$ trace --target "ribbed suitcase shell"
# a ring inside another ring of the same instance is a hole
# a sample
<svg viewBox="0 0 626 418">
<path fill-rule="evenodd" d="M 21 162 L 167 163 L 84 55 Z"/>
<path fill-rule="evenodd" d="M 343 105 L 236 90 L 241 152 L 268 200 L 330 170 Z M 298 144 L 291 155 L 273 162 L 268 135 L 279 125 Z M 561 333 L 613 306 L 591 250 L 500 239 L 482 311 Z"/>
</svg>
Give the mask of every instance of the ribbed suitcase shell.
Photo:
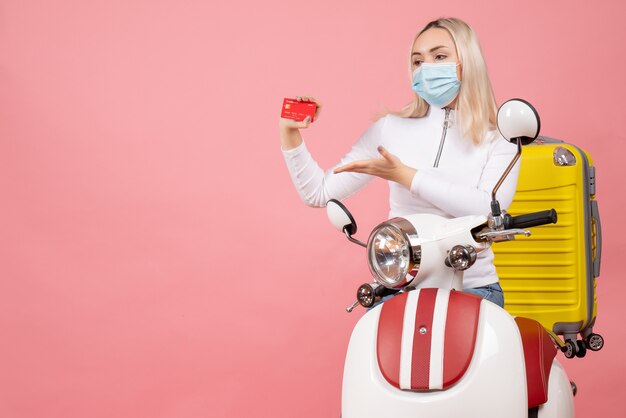
<svg viewBox="0 0 626 418">
<path fill-rule="evenodd" d="M 554 208 L 558 214 L 558 220 L 556 224 L 532 228 L 532 235 L 527 238 L 522 236 L 513 241 L 493 245 L 496 256 L 495 263 L 505 295 L 505 309 L 513 315 L 531 318 L 540 322 L 545 328 L 574 341 L 579 333 L 585 338 L 590 334 L 597 314 L 596 283 L 595 279 L 599 274 L 601 251 L 601 229 L 595 194 L 595 171 L 589 154 L 572 145 L 541 136 L 536 142 L 523 148 L 520 175 L 514 200 L 508 211 L 512 216 Z M 560 147 L 572 152 L 576 160 L 573 165 L 558 165 L 555 161 L 555 151 Z"/>
</svg>

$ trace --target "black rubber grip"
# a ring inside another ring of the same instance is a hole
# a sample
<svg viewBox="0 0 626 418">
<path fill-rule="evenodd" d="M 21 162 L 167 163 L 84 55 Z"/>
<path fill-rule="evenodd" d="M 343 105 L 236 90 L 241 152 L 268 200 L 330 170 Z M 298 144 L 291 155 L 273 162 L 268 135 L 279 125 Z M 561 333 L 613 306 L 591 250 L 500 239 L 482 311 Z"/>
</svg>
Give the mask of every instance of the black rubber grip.
<svg viewBox="0 0 626 418">
<path fill-rule="evenodd" d="M 526 214 L 513 217 L 509 215 L 504 218 L 504 225 L 505 229 L 518 228 L 529 228 L 543 225 L 552 224 L 557 222 L 557 212 L 553 209 L 543 211 Z"/>
<path fill-rule="evenodd" d="M 398 290 L 393 289 L 389 289 L 383 286 L 378 286 L 375 290 L 375 295 L 382 298 L 388 295 L 394 294 L 398 292 Z"/>
</svg>

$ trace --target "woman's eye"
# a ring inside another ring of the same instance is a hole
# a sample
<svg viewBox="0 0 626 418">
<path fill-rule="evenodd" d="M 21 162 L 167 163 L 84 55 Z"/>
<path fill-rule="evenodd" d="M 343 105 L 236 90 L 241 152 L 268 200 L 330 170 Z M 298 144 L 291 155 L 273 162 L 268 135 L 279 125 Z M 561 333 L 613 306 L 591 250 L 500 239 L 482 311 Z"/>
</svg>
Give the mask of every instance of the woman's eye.
<svg viewBox="0 0 626 418">
<path fill-rule="evenodd" d="M 421 65 L 422 61 L 420 60 L 414 60 L 413 62 L 413 66 L 415 67 L 419 67 Z"/>
<path fill-rule="evenodd" d="M 447 56 L 442 54 L 437 54 L 435 57 L 436 60 L 443 60 L 447 58 Z"/>
</svg>

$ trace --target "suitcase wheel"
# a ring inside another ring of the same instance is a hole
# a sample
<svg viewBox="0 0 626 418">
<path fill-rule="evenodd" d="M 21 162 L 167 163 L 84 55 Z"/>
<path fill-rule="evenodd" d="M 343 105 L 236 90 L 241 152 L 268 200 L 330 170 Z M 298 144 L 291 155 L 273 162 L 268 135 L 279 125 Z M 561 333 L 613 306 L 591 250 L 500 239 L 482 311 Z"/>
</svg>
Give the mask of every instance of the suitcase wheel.
<svg viewBox="0 0 626 418">
<path fill-rule="evenodd" d="M 604 340 L 602 336 L 598 334 L 592 333 L 586 339 L 586 344 L 589 349 L 593 351 L 598 351 L 602 349 L 604 345 Z"/>
<path fill-rule="evenodd" d="M 568 339 L 569 340 L 566 340 L 564 345 L 561 349 L 565 356 L 565 357 L 570 359 L 574 357 L 576 354 L 576 345 L 573 341 Z"/>
<path fill-rule="evenodd" d="M 584 340 L 577 340 L 576 343 L 577 349 L 575 355 L 575 356 L 579 358 L 583 358 L 586 354 L 587 350 L 587 346 Z"/>
</svg>

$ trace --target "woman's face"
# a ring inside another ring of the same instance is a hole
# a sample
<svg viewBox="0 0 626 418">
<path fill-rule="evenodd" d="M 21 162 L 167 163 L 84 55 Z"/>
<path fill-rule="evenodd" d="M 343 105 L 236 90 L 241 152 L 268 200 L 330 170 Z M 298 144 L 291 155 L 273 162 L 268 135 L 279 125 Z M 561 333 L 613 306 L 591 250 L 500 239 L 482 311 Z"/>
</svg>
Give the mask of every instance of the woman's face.
<svg viewBox="0 0 626 418">
<path fill-rule="evenodd" d="M 431 28 L 420 35 L 415 41 L 412 50 L 411 61 L 412 71 L 414 71 L 423 63 L 442 63 L 449 62 L 460 63 L 454 42 L 448 31 L 442 28 Z M 461 81 L 461 65 L 457 66 L 457 78 Z"/>
</svg>

